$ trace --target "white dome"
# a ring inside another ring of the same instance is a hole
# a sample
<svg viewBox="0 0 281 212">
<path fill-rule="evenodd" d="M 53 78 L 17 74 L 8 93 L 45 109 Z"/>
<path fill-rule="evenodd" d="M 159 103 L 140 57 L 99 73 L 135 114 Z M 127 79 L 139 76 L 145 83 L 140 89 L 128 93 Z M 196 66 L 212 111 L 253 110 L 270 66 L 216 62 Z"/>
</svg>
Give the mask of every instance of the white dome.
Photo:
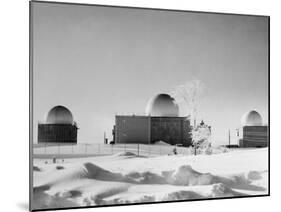
<svg viewBox="0 0 281 212">
<path fill-rule="evenodd" d="M 178 106 L 173 98 L 167 94 L 160 94 L 154 97 L 155 98 L 150 99 L 146 107 L 146 115 L 152 116 L 165 117 L 175 117 L 179 116 L 179 110 Z"/>
<path fill-rule="evenodd" d="M 60 106 L 58 106 L 53 107 L 48 113 L 45 122 L 48 124 L 73 124 L 73 118 L 72 114 L 66 107 L 58 105 Z"/>
<path fill-rule="evenodd" d="M 262 126 L 262 118 L 260 114 L 256 111 L 253 110 L 243 115 L 241 121 L 242 126 Z"/>
</svg>

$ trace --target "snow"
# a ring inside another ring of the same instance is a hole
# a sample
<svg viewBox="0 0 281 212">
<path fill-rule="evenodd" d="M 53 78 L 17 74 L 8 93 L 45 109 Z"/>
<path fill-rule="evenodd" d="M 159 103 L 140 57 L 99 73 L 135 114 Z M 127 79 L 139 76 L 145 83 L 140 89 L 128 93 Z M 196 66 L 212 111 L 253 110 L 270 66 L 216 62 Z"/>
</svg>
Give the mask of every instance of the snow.
<svg viewBox="0 0 281 212">
<path fill-rule="evenodd" d="M 157 141 L 153 144 L 156 145 L 169 146 L 170 146 L 170 144 L 163 141 Z"/>
<path fill-rule="evenodd" d="M 262 149 L 240 149 L 224 153 L 208 155 L 169 155 L 154 157 L 139 157 L 135 154 L 129 152 L 119 153 L 115 155 L 83 158 L 72 158 L 66 159 L 55 164 L 51 163 L 45 164 L 46 159 L 34 159 L 34 209 L 82 206 L 88 206 L 144 202 L 167 201 L 208 198 L 242 196 L 268 194 L 268 148 Z"/>
</svg>

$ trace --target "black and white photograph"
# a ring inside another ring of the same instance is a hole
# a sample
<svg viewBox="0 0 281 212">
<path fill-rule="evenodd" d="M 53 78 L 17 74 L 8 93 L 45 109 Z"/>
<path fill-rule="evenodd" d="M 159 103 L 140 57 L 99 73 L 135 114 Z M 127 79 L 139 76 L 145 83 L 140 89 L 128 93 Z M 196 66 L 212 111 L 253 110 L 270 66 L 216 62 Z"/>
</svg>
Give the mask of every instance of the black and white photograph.
<svg viewBox="0 0 281 212">
<path fill-rule="evenodd" d="M 31 210 L 47 210 L 139 204 L 265 196 L 269 196 L 269 145 L 269 16 L 159 9 L 35 1 L 29 1 L 30 23 L 30 159 L 30 194 Z"/>
</svg>

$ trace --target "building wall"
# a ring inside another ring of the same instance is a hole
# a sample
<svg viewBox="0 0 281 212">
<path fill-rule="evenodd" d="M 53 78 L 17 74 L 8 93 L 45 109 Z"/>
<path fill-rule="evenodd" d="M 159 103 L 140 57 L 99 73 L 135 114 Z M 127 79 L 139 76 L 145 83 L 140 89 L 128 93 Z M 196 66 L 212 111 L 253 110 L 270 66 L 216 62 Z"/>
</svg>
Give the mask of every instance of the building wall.
<svg viewBox="0 0 281 212">
<path fill-rule="evenodd" d="M 268 127 L 266 126 L 244 126 L 243 129 L 243 137 L 239 142 L 239 146 L 244 147 L 264 147 L 268 146 Z"/>
<path fill-rule="evenodd" d="M 75 125 L 67 124 L 38 124 L 38 143 L 48 143 L 46 142 L 55 143 L 77 143 L 77 128 Z"/>
<path fill-rule="evenodd" d="M 191 130 L 190 119 L 188 119 L 184 117 L 182 121 L 183 123 L 183 145 L 186 146 L 191 146 L 192 144 Z"/>
<path fill-rule="evenodd" d="M 184 117 L 161 117 L 139 116 L 116 116 L 116 120 L 114 133 L 115 143 L 140 143 L 147 144 L 154 143 L 157 141 L 164 141 L 173 145 L 176 144 L 182 144 L 186 146 L 191 145 L 191 138 L 189 134 L 190 130 L 190 124 L 189 120 Z"/>
<path fill-rule="evenodd" d="M 153 143 L 160 140 L 164 141 L 173 145 L 178 144 L 183 144 L 187 146 L 191 145 L 191 140 L 189 135 L 188 133 L 190 129 L 189 126 L 189 122 L 190 121 L 185 118 L 181 117 L 152 117 L 151 120 L 151 142 Z"/>
<path fill-rule="evenodd" d="M 115 125 L 115 142 L 118 143 L 138 143 L 149 144 L 150 136 L 150 117 L 146 116 L 116 116 Z"/>
</svg>

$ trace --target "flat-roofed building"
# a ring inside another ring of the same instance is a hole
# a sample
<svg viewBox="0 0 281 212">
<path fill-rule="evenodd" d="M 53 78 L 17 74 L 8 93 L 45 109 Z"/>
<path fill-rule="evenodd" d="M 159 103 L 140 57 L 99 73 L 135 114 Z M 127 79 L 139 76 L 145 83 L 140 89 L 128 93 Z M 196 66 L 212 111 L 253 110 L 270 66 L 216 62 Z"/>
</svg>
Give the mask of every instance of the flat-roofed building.
<svg viewBox="0 0 281 212">
<path fill-rule="evenodd" d="M 118 115 L 115 118 L 115 124 L 113 132 L 114 142 L 117 143 L 133 143 L 152 144 L 158 141 L 163 141 L 173 145 L 177 144 L 181 144 L 187 146 L 191 145 L 191 140 L 190 131 L 191 129 L 189 117 L 179 117 L 179 111 L 178 106 L 175 102 L 173 98 L 166 94 L 159 94 L 150 100 L 146 108 L 146 116 L 128 115 L 124 116 Z"/>
</svg>

